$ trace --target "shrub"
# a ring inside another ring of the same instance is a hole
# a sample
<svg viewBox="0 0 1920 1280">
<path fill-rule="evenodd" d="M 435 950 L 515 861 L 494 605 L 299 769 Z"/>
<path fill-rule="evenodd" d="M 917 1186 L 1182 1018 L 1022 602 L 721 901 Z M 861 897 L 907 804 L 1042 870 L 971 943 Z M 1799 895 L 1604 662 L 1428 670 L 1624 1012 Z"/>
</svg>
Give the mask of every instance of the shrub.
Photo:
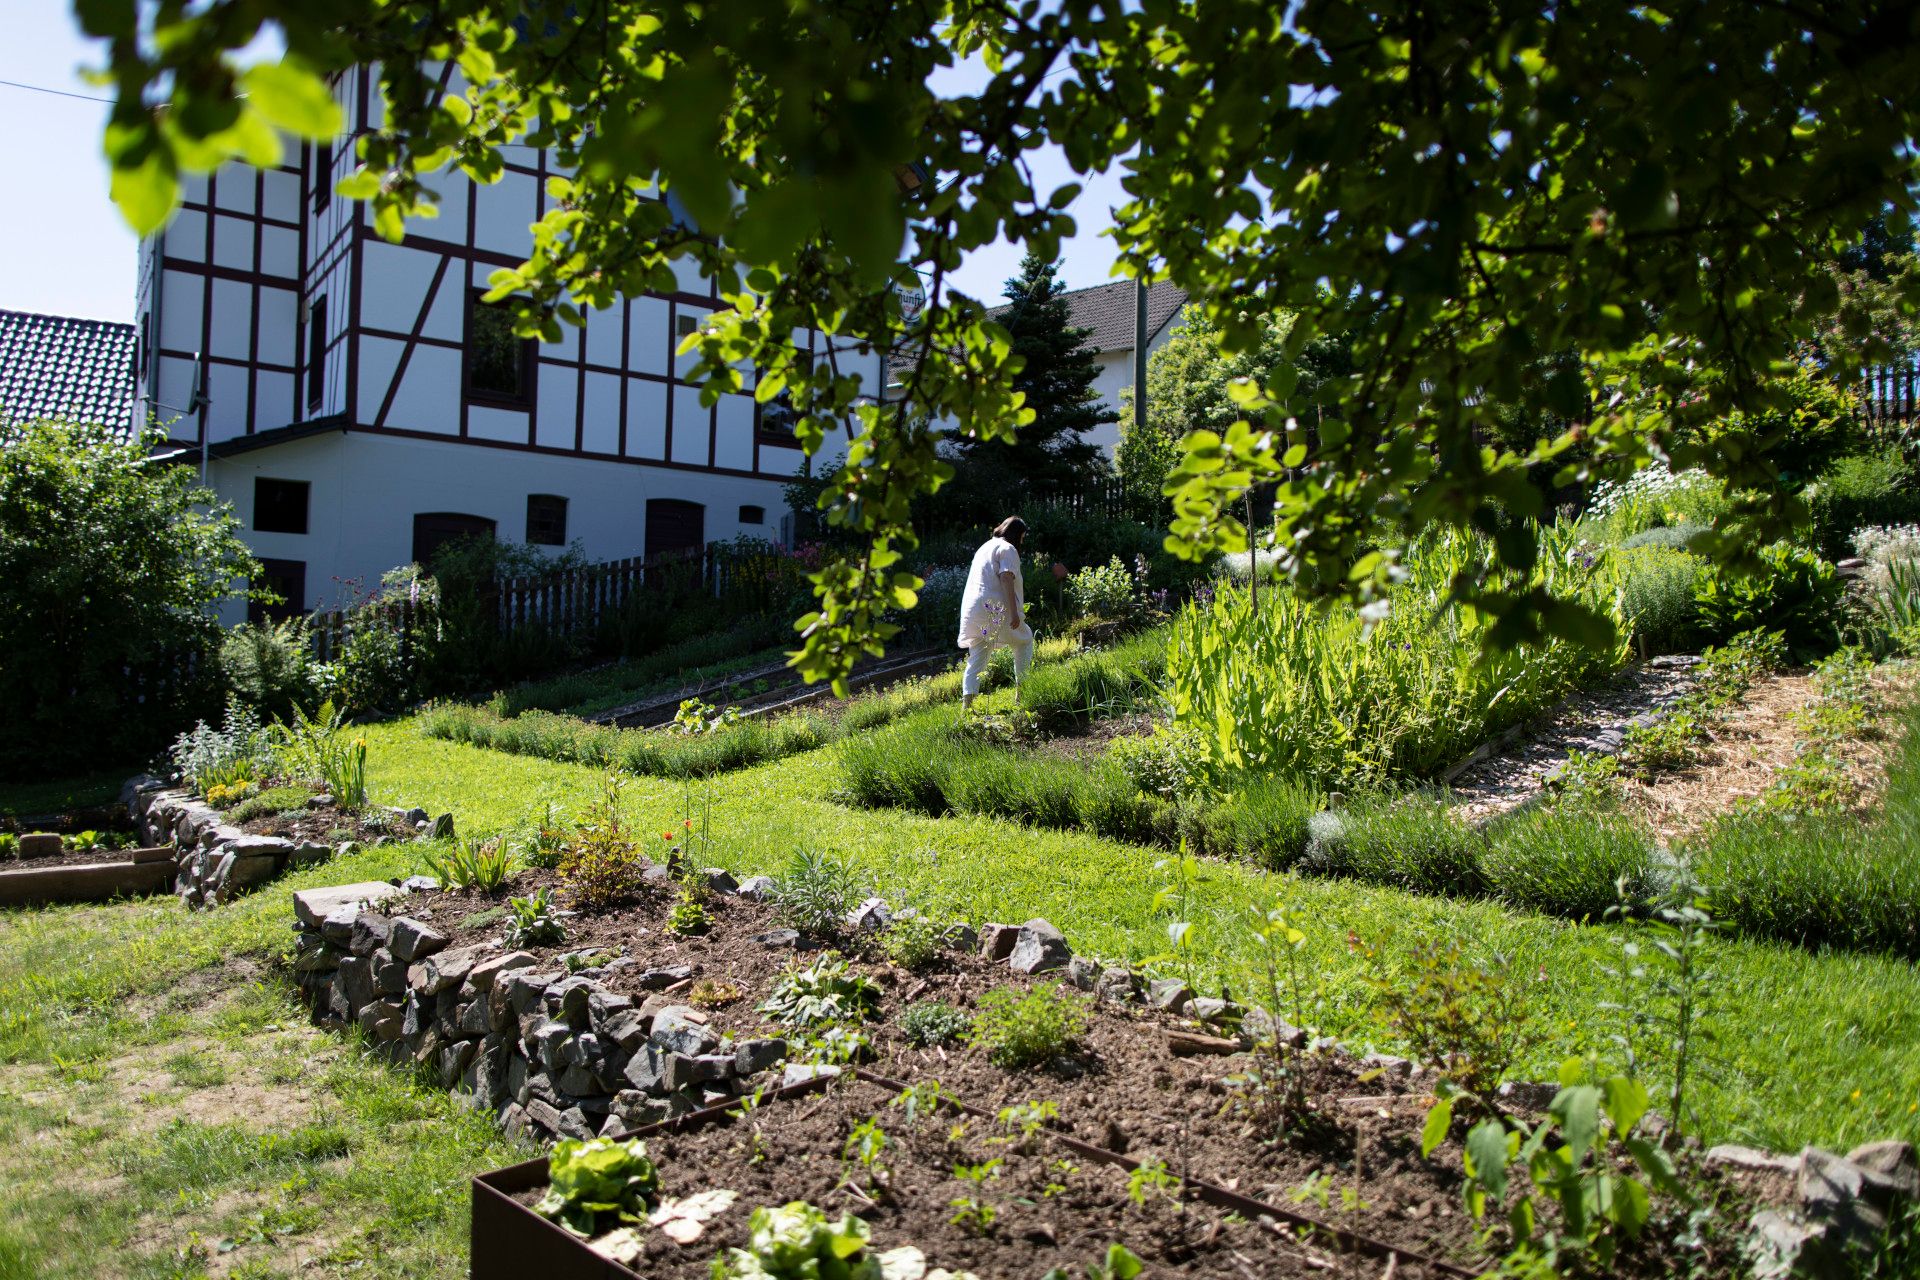
<svg viewBox="0 0 1920 1280">
<path fill-rule="evenodd" d="M 1753 629 L 1766 628 L 1780 631 L 1795 654 L 1806 655 L 1831 649 L 1835 636 L 1835 616 L 1842 585 L 1834 566 L 1811 551 L 1782 542 L 1761 549 L 1757 567 L 1746 573 L 1718 567 L 1704 576 L 1694 592 L 1702 626 L 1716 639 Z"/>
<path fill-rule="evenodd" d="M 960 1039 L 967 1031 L 972 1022 L 963 1011 L 949 1004 L 935 1001 L 927 1001 L 911 1005 L 902 1011 L 898 1020 L 900 1030 L 909 1043 L 923 1047 L 932 1047 L 953 1042 Z"/>
<path fill-rule="evenodd" d="M 245 799 L 228 811 L 225 821 L 234 825 L 241 825 L 254 819 L 303 808 L 314 793 L 304 786 L 281 786 L 267 789 Z"/>
<path fill-rule="evenodd" d="M 1906 524 L 1920 518 L 1920 489 L 1911 470 L 1897 448 L 1838 458 L 1802 495 L 1809 508 L 1811 537 L 1822 554 L 1834 559 L 1847 554 L 1849 540 L 1855 531 L 1864 527 Z"/>
<path fill-rule="evenodd" d="M 756 1010 L 787 1025 L 805 1027 L 862 1022 L 878 1008 L 881 992 L 878 985 L 864 975 L 852 971 L 845 959 L 828 952 L 806 968 L 792 969 L 775 982 L 767 998 Z"/>
<path fill-rule="evenodd" d="M 1158 723 L 1149 735 L 1121 737 L 1113 741 L 1108 750 L 1108 758 L 1118 765 L 1133 785 L 1142 791 L 1171 800 L 1207 793 L 1211 788 L 1209 761 L 1205 740 L 1195 727 Z"/>
<path fill-rule="evenodd" d="M 1069 604 L 1075 616 L 1093 616 L 1111 619 L 1126 619 L 1132 611 L 1134 581 L 1121 558 L 1115 554 L 1105 566 L 1089 566 L 1074 574 L 1067 582 L 1066 591 Z"/>
<path fill-rule="evenodd" d="M 695 936 L 706 933 L 711 926 L 711 918 L 703 903 L 689 889 L 683 888 L 669 913 L 666 924 L 669 931 L 680 936 Z"/>
<path fill-rule="evenodd" d="M 1648 655 L 1693 652 L 1703 639 L 1695 594 L 1706 568 L 1701 560 L 1683 551 L 1668 549 L 1654 543 L 1618 548 L 1611 556 L 1622 578 L 1622 613 L 1637 645 Z"/>
<path fill-rule="evenodd" d="M 1621 481 L 1605 481 L 1595 486 L 1578 527 L 1583 536 L 1602 543 L 1619 543 L 1654 528 L 1696 529 L 1708 526 L 1733 505 L 1718 482 L 1698 469 L 1672 473 L 1664 465 L 1654 464 Z"/>
<path fill-rule="evenodd" d="M 1650 905 L 1661 891 L 1649 833 L 1628 818 L 1590 805 L 1566 804 L 1530 810 L 1503 818 L 1492 827 L 1481 863 L 1490 892 L 1513 905 L 1573 919 L 1601 920 L 1609 908 L 1624 902 L 1636 910 Z"/>
<path fill-rule="evenodd" d="M 305 705 L 312 699 L 313 679 L 305 619 L 296 618 L 262 625 L 243 624 L 228 632 L 221 645 L 220 666 L 229 690 L 266 715 L 284 715 L 296 705 Z"/>
<path fill-rule="evenodd" d="M 894 964 L 909 971 L 919 971 L 931 965 L 940 954 L 944 932 L 941 926 L 927 917 L 915 914 L 897 917 L 881 936 L 880 945 L 883 954 Z"/>
<path fill-rule="evenodd" d="M 1242 777 L 1227 781 L 1228 797 L 1217 804 L 1196 804 L 1183 811 L 1183 829 L 1197 849 L 1215 856 L 1235 858 L 1276 871 L 1294 866 L 1309 847 L 1309 820 L 1324 807 L 1325 795 L 1310 784 L 1290 777 Z"/>
<path fill-rule="evenodd" d="M 994 1064 L 1011 1070 L 1047 1064 L 1075 1048 L 1086 1031 L 1087 1017 L 1082 998 L 1054 983 L 1037 986 L 1024 993 L 1012 988 L 1000 988 L 983 996 L 968 1035 L 968 1043 L 984 1051 Z"/>
<path fill-rule="evenodd" d="M 772 900 L 779 917 L 792 928 L 817 936 L 833 936 L 842 929 L 850 912 L 867 896 L 868 885 L 845 857 L 835 857 L 810 850 L 793 852 L 772 886 Z"/>
<path fill-rule="evenodd" d="M 1367 980 L 1375 993 L 1375 1009 L 1391 1030 L 1422 1061 L 1437 1064 L 1457 1086 L 1485 1096 L 1497 1086 L 1527 1046 L 1528 992 L 1504 956 L 1482 961 L 1471 959 L 1461 938 L 1419 942 L 1403 963 L 1393 963 L 1387 948 L 1356 941 L 1368 966 Z"/>
<path fill-rule="evenodd" d="M 558 870 L 559 878 L 579 908 L 589 911 L 604 910 L 640 898 L 646 890 L 644 875 L 647 862 L 630 841 L 591 834 L 575 842 L 563 857 Z"/>
<path fill-rule="evenodd" d="M 213 610 L 257 570 L 228 507 L 203 487 L 192 467 L 151 464 L 150 452 L 166 439 L 161 429 L 128 432 L 124 424 L 0 423 L 0 655 L 0 720 L 9 727 L 0 748 L 0 776 L 23 780 L 145 755 L 164 743 L 166 734 L 216 706 L 221 632 Z"/>
</svg>

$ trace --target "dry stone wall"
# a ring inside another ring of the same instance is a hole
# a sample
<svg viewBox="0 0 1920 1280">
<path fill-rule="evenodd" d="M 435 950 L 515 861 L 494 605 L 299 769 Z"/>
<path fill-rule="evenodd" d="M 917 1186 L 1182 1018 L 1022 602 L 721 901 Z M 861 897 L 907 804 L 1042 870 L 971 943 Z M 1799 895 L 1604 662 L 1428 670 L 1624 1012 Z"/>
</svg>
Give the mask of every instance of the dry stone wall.
<svg viewBox="0 0 1920 1280">
<path fill-rule="evenodd" d="M 330 845 L 251 834 L 223 822 L 221 812 L 183 789 L 169 787 L 157 779 L 144 775 L 128 780 L 120 796 L 143 843 L 153 846 L 174 845 L 174 892 L 191 908 L 211 907 L 290 870 L 326 861 L 335 852 Z"/>
</svg>

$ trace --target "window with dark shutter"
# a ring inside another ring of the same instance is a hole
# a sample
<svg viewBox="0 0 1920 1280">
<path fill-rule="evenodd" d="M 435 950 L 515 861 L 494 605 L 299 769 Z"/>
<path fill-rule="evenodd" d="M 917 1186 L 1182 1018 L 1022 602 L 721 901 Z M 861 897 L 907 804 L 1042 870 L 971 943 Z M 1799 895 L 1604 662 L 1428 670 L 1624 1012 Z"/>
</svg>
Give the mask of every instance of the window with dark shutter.
<svg viewBox="0 0 1920 1280">
<path fill-rule="evenodd" d="M 307 406 L 310 411 L 317 410 L 324 402 L 326 343 L 326 299 L 322 297 L 314 300 L 311 306 L 308 322 L 307 379 Z"/>
<path fill-rule="evenodd" d="M 739 509 L 738 522 L 744 525 L 763 525 L 766 520 L 765 507 L 757 505 L 742 505 Z"/>
<path fill-rule="evenodd" d="M 513 313 L 506 305 L 484 303 L 478 293 L 470 295 L 467 322 L 466 359 L 466 389 L 468 398 L 517 408 L 531 406 L 535 363 L 535 340 L 515 335 Z"/>
<path fill-rule="evenodd" d="M 309 482 L 257 477 L 255 481 L 253 526 L 256 532 L 304 534 L 308 532 Z"/>
<path fill-rule="evenodd" d="M 270 602 L 254 599 L 248 602 L 248 621 L 256 625 L 298 617 L 306 613 L 305 598 L 306 562 L 300 561 L 259 558 L 260 573 L 251 580 L 250 586 L 255 590 L 271 593 L 278 600 Z"/>
<path fill-rule="evenodd" d="M 543 494 L 529 494 L 527 501 L 525 542 L 537 545 L 564 546 L 567 540 L 567 514 L 568 500 L 562 496 Z"/>
</svg>

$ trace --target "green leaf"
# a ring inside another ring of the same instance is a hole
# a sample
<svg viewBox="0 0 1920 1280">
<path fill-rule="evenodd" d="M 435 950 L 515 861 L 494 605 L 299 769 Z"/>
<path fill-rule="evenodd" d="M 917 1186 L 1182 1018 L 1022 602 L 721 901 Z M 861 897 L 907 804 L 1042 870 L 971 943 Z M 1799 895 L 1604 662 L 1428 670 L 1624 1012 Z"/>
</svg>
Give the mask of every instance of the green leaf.
<svg viewBox="0 0 1920 1280">
<path fill-rule="evenodd" d="M 1473 1126 L 1467 1135 L 1466 1152 L 1469 1175 L 1496 1201 L 1504 1197 L 1508 1182 L 1506 1161 L 1508 1156 L 1507 1131 L 1498 1119 L 1486 1119 Z"/>
<path fill-rule="evenodd" d="M 1446 1140 L 1452 1123 L 1452 1101 L 1442 1099 L 1429 1110 L 1422 1133 L 1421 1142 L 1421 1153 L 1423 1158 L 1430 1157 L 1434 1150 Z"/>
<path fill-rule="evenodd" d="M 1637 1080 L 1624 1076 L 1614 1076 L 1607 1081 L 1605 1087 L 1605 1109 L 1616 1133 L 1623 1138 L 1631 1133 L 1650 1107 L 1647 1089 Z"/>
<path fill-rule="evenodd" d="M 321 77 L 294 60 L 284 59 L 280 62 L 253 66 L 241 77 L 240 86 L 252 105 L 277 126 L 300 136 L 317 139 L 331 137 L 341 131 L 343 122 L 341 109 Z"/>
<path fill-rule="evenodd" d="M 159 229 L 167 220 L 179 202 L 179 184 L 173 169 L 170 156 L 156 148 L 131 167 L 115 166 L 110 177 L 110 195 L 136 233 L 145 237 Z"/>
</svg>

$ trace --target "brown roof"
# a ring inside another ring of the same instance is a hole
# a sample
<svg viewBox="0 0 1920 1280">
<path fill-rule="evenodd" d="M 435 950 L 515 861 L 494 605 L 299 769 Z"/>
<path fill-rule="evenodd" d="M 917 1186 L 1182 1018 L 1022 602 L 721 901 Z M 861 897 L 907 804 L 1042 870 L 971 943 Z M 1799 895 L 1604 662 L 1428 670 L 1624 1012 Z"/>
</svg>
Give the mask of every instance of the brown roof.
<svg viewBox="0 0 1920 1280">
<path fill-rule="evenodd" d="M 24 422 L 42 418 L 55 418 L 120 427 L 128 426 L 132 399 L 135 332 L 133 324 L 0 310 L 0 421 Z"/>
</svg>

